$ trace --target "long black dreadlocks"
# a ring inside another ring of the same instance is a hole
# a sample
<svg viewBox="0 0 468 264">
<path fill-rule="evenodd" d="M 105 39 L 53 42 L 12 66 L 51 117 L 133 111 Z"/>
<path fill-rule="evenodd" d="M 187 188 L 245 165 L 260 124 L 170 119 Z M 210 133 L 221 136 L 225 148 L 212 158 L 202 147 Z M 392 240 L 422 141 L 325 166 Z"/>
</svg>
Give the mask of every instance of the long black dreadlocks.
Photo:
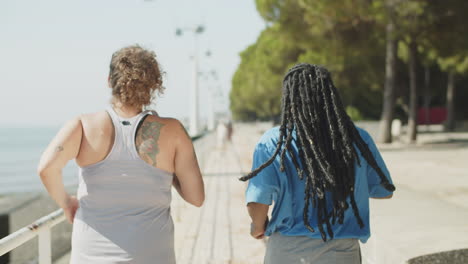
<svg viewBox="0 0 468 264">
<path fill-rule="evenodd" d="M 360 151 L 364 158 L 380 177 L 382 186 L 389 191 L 394 191 L 395 187 L 389 181 L 377 163 L 367 145 L 363 140 L 350 118 L 345 111 L 339 95 L 332 81 L 330 73 L 324 67 L 308 64 L 298 64 L 288 71 L 283 82 L 283 91 L 280 133 L 276 149 L 271 158 L 259 167 L 240 179 L 245 181 L 254 177 L 273 162 L 278 154 L 280 155 L 280 170 L 284 172 L 284 161 L 286 153 L 288 153 L 301 180 L 305 179 L 305 205 L 303 211 L 303 220 L 306 227 L 310 232 L 315 232 L 309 222 L 308 209 L 310 205 L 316 208 L 318 228 L 324 241 L 328 240 L 326 234 L 333 240 L 332 224 L 338 223 L 343 225 L 344 213 L 349 207 L 347 200 L 348 196 L 352 209 L 358 224 L 363 229 L 364 224 L 359 213 L 354 196 L 355 175 L 354 173 L 355 163 L 360 164 L 360 160 L 356 148 Z M 297 143 L 299 157 L 295 156 L 291 148 L 292 134 L 295 129 L 297 137 Z M 330 193 L 333 207 L 329 213 L 328 209 L 326 191 Z M 298 158 L 303 165 L 299 165 Z"/>
</svg>

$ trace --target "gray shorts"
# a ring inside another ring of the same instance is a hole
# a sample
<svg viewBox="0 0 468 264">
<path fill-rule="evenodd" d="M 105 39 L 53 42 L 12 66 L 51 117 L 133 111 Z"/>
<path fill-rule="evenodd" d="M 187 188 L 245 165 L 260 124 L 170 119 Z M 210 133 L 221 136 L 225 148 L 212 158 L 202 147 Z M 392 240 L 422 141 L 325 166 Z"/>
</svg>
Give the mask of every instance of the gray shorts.
<svg viewBox="0 0 468 264">
<path fill-rule="evenodd" d="M 278 233 L 273 233 L 268 240 L 264 263 L 267 264 L 348 264 L 361 264 L 360 248 L 358 239 L 334 239 L 330 241 L 324 242 L 320 239 L 315 239 L 304 236 L 284 236 Z"/>
</svg>

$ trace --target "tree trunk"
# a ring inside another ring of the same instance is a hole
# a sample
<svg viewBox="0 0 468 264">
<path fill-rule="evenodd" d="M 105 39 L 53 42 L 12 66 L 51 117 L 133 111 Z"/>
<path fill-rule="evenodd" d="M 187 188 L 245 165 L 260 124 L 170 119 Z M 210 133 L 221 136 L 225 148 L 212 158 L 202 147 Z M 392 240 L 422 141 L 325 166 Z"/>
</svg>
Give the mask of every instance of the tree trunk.
<svg viewBox="0 0 468 264">
<path fill-rule="evenodd" d="M 409 143 L 415 143 L 417 136 L 417 73 L 416 69 L 417 61 L 417 45 L 415 41 L 411 41 L 409 45 L 409 66 L 410 88 L 410 93 L 408 123 L 408 137 Z"/>
<path fill-rule="evenodd" d="M 429 113 L 430 107 L 431 96 L 430 91 L 430 67 L 426 65 L 425 68 L 424 88 L 424 106 L 425 118 L 426 130 L 429 131 L 430 119 L 430 111 Z"/>
<path fill-rule="evenodd" d="M 391 143 L 392 139 L 391 126 L 394 114 L 395 100 L 396 67 L 397 55 L 397 40 L 395 37 L 395 27 L 394 22 L 390 20 L 386 28 L 386 57 L 385 76 L 385 80 L 383 98 L 383 106 L 380 123 L 379 132 L 379 136 L 378 141 L 382 143 Z"/>
<path fill-rule="evenodd" d="M 455 128 L 454 104 L 455 90 L 455 75 L 454 71 L 449 71 L 448 76 L 446 103 L 447 111 L 447 119 L 445 123 L 445 130 L 448 131 L 453 131 Z"/>
</svg>

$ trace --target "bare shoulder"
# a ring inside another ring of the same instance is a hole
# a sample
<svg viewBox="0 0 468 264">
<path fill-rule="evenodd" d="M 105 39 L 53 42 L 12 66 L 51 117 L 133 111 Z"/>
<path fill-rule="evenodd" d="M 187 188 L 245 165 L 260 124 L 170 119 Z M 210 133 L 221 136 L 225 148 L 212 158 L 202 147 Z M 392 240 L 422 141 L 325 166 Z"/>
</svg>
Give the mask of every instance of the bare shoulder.
<svg viewBox="0 0 468 264">
<path fill-rule="evenodd" d="M 80 115 L 80 119 L 81 119 L 83 123 L 92 124 L 96 124 L 101 123 L 106 120 L 108 120 L 110 119 L 106 111 L 98 111 L 100 112 L 88 113 L 87 113 Z"/>
<path fill-rule="evenodd" d="M 60 133 L 72 134 L 76 133 L 81 132 L 82 128 L 82 123 L 81 116 L 77 116 L 67 121 L 62 127 Z"/>
<path fill-rule="evenodd" d="M 185 135 L 186 133 L 185 129 L 181 122 L 178 119 L 169 117 L 163 117 L 151 115 L 146 118 L 145 122 L 156 123 L 160 124 L 160 125 L 164 130 L 164 131 L 169 133 L 174 136 L 179 136 L 180 134 Z"/>
<path fill-rule="evenodd" d="M 81 116 L 77 116 L 73 118 L 68 120 L 65 125 L 65 126 L 72 127 L 81 127 L 82 118 Z"/>
</svg>

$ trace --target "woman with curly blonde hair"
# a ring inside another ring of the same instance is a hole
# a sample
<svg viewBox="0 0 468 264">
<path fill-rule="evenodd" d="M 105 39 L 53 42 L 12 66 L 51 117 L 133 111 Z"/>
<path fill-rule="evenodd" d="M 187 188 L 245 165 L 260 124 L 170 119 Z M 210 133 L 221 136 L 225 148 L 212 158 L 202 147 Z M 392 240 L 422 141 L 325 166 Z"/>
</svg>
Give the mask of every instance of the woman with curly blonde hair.
<svg viewBox="0 0 468 264">
<path fill-rule="evenodd" d="M 129 46 L 114 53 L 111 60 L 109 78 L 109 85 L 112 90 L 111 104 L 106 111 L 82 115 L 70 121 L 61 129 L 42 155 L 38 169 L 42 181 L 50 195 L 64 211 L 68 221 L 73 224 L 71 263 L 175 263 L 173 222 L 170 214 L 171 186 L 188 202 L 198 207 L 202 205 L 204 198 L 204 186 L 192 142 L 181 123 L 177 119 L 160 117 L 155 111 L 143 109 L 151 104 L 154 94 L 163 92 L 161 71 L 154 53 L 137 46 Z M 62 180 L 62 168 L 74 158 L 79 167 L 79 185 L 76 198 L 66 193 Z"/>
</svg>

